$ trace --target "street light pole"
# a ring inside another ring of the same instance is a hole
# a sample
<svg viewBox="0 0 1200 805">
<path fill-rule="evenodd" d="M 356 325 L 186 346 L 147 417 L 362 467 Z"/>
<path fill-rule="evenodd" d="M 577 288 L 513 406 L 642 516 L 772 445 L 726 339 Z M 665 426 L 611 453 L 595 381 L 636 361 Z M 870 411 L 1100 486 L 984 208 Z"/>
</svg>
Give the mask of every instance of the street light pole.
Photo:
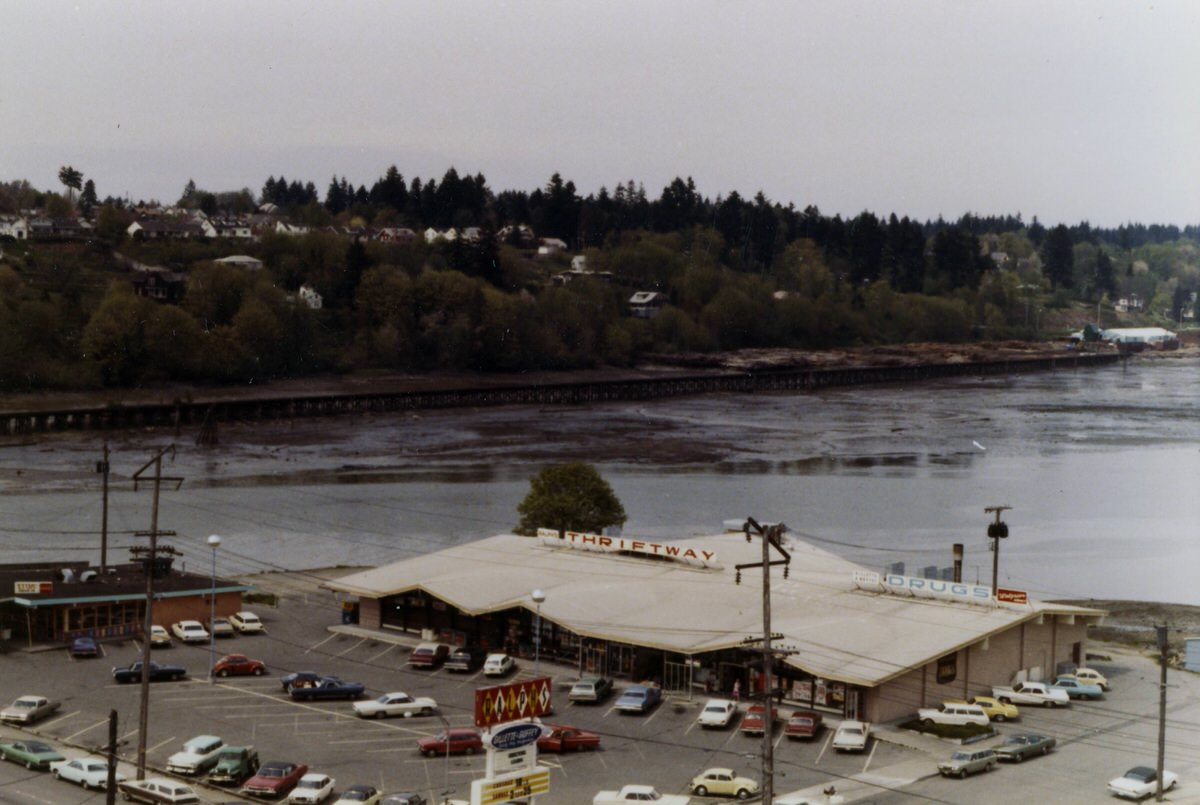
<svg viewBox="0 0 1200 805">
<path fill-rule="evenodd" d="M 539 588 L 532 591 L 531 596 L 536 605 L 534 637 L 533 636 L 535 656 L 534 678 L 540 677 L 540 657 L 541 625 L 540 608 L 546 597 L 545 592 Z"/>
<path fill-rule="evenodd" d="M 215 666 L 215 628 L 216 606 L 216 559 L 217 549 L 222 541 L 219 535 L 213 534 L 208 537 L 207 544 L 212 548 L 212 561 L 209 629 L 210 633 L 210 657 L 208 678 L 209 684 L 213 682 L 213 670 Z"/>
</svg>

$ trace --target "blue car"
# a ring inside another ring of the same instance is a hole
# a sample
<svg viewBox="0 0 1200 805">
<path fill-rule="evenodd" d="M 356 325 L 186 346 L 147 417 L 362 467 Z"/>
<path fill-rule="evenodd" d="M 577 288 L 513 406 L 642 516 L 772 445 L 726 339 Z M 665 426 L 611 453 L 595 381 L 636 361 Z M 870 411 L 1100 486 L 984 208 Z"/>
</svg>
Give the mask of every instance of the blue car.
<svg viewBox="0 0 1200 805">
<path fill-rule="evenodd" d="M 98 645 L 92 637 L 85 636 L 81 636 L 73 639 L 68 648 L 69 652 L 72 657 L 99 657 L 99 652 Z"/>
<path fill-rule="evenodd" d="M 1059 677 L 1049 688 L 1064 690 L 1070 699 L 1090 699 L 1097 700 L 1103 698 L 1104 694 L 1100 686 L 1081 681 L 1072 677 Z"/>
<path fill-rule="evenodd" d="M 640 685 L 633 685 L 626 688 L 615 704 L 615 708 L 620 711 L 625 712 L 643 714 L 653 709 L 661 700 L 661 690 L 655 687 Z"/>
</svg>

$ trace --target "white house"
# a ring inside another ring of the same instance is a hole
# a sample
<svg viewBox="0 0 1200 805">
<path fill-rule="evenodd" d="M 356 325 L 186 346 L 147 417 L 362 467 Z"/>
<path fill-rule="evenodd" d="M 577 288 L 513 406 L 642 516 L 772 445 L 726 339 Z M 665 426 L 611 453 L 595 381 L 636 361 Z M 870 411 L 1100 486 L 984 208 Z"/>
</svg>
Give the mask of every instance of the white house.
<svg viewBox="0 0 1200 805">
<path fill-rule="evenodd" d="M 241 268 L 254 271 L 262 269 L 263 265 L 262 261 L 247 255 L 232 255 L 213 261 L 223 265 Z"/>
<path fill-rule="evenodd" d="M 218 238 L 250 239 L 253 235 L 249 221 L 239 218 L 212 218 L 202 222 L 205 237 Z"/>
<path fill-rule="evenodd" d="M 633 316 L 641 318 L 653 318 L 667 303 L 667 298 L 664 294 L 657 292 L 643 292 L 635 292 L 628 301 L 630 311 Z"/>
<path fill-rule="evenodd" d="M 23 217 L 14 215 L 0 215 L 0 238 L 10 237 L 16 240 L 27 240 L 29 236 L 29 228 L 27 220 Z"/>
<path fill-rule="evenodd" d="M 311 286 L 306 283 L 299 288 L 298 293 L 299 298 L 311 309 L 317 310 L 322 308 L 323 300 L 320 294 Z"/>
<path fill-rule="evenodd" d="M 283 220 L 277 220 L 275 226 L 275 233 L 290 236 L 301 236 L 309 233 L 309 227 L 304 225 L 291 223 Z"/>
</svg>

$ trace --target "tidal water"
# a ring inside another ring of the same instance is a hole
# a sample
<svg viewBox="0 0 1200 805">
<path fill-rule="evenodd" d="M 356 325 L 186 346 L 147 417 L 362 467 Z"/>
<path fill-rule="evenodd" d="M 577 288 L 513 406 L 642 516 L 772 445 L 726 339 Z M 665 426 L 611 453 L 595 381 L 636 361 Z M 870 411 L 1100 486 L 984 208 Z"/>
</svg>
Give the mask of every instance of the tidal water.
<svg viewBox="0 0 1200 805">
<path fill-rule="evenodd" d="M 0 440 L 0 540 L 5 562 L 99 558 L 102 515 L 101 477 L 94 471 L 106 438 L 112 453 L 108 520 L 109 561 L 123 561 L 151 526 L 154 497 L 152 466 L 134 488 L 132 476 L 162 448 L 175 445 L 162 462 L 163 483 L 158 494 L 158 527 L 191 569 L 209 570 L 208 534 L 220 534 L 217 572 L 231 574 L 337 565 L 376 565 L 511 530 L 532 476 L 547 463 L 581 459 L 597 466 L 628 512 L 625 534 L 664 539 L 719 532 L 724 521 L 748 517 L 787 524 L 792 533 L 875 570 L 903 561 L 910 575 L 927 565 L 949 566 L 953 542 L 965 544 L 964 578 L 989 584 L 992 571 L 985 507 L 1005 504 L 1010 536 L 1000 544 L 999 583 L 1055 598 L 1125 598 L 1200 605 L 1200 360 L 1135 360 L 1124 366 L 801 393 L 722 395 L 580 407 L 514 407 L 222 427 L 217 447 L 196 448 L 192 432 L 73 433 Z"/>
</svg>

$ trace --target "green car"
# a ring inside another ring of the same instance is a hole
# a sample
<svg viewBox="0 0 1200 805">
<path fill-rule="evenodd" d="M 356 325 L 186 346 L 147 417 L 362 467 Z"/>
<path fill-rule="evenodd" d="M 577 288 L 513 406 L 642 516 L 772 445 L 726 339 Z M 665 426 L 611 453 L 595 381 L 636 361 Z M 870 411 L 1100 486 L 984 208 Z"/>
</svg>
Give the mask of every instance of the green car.
<svg viewBox="0 0 1200 805">
<path fill-rule="evenodd" d="M 13 762 L 25 765 L 29 770 L 49 770 L 50 763 L 65 760 L 65 756 L 43 742 L 31 740 L 19 740 L 0 743 L 0 753 L 4 758 Z"/>
</svg>

